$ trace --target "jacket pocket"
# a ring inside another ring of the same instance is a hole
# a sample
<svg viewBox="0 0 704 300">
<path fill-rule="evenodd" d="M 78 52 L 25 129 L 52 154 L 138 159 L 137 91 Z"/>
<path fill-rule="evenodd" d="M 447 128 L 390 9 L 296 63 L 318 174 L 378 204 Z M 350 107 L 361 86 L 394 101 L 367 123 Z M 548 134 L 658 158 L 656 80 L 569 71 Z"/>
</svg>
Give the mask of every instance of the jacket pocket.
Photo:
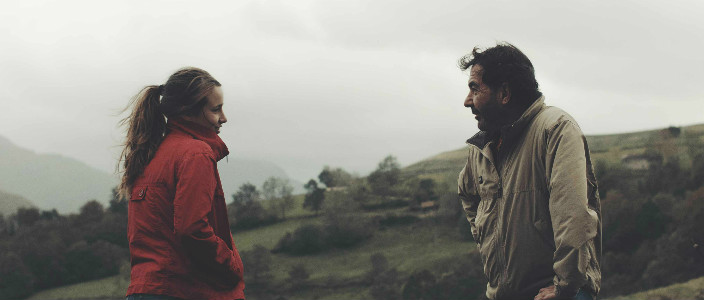
<svg viewBox="0 0 704 300">
<path fill-rule="evenodd" d="M 551 229 L 551 224 L 545 221 L 541 218 L 538 218 L 537 220 L 533 222 L 533 224 L 537 231 L 539 235 L 542 239 L 550 248 L 554 249 L 555 245 L 552 228 Z"/>
<path fill-rule="evenodd" d="M 142 221 L 139 219 L 142 219 L 140 215 L 144 210 L 144 200 L 146 196 L 148 186 L 135 186 L 132 190 L 130 196 L 128 204 L 128 230 L 127 234 L 128 236 L 128 240 L 131 244 L 136 238 L 135 234 L 139 231 L 136 227 L 140 226 Z"/>
<path fill-rule="evenodd" d="M 489 227 L 491 224 L 490 220 L 492 217 L 492 212 L 494 200 L 490 199 L 482 198 L 479 202 L 477 209 L 477 213 L 475 219 L 475 224 L 477 231 L 475 238 L 476 242 L 480 244 L 482 243 L 484 238 L 488 233 L 487 231 L 491 229 Z"/>
</svg>

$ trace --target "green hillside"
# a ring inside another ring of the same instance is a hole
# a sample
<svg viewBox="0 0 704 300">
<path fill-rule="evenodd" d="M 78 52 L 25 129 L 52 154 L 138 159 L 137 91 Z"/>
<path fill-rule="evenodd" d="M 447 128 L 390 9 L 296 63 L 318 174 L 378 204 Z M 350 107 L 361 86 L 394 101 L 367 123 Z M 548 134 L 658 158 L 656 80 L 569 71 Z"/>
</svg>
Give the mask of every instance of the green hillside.
<svg viewBox="0 0 704 300">
<path fill-rule="evenodd" d="M 704 299 L 704 277 L 700 277 L 683 283 L 679 283 L 668 286 L 645 291 L 629 295 L 610 298 L 607 300 L 644 300 L 651 299 L 655 300 L 670 299 Z"/>
<path fill-rule="evenodd" d="M 704 123 L 680 128 L 680 132 L 675 137 L 669 129 L 662 129 L 620 134 L 600 135 L 587 135 L 593 162 L 601 160 L 611 163 L 619 162 L 628 155 L 643 154 L 650 149 L 660 152 L 667 157 L 679 155 L 685 165 L 692 161 L 687 147 L 695 141 L 704 142 Z M 457 176 L 466 163 L 468 146 L 458 149 L 441 153 L 405 167 L 402 171 L 405 177 L 412 177 L 416 176 L 434 179 L 452 186 L 456 185 Z"/>
</svg>

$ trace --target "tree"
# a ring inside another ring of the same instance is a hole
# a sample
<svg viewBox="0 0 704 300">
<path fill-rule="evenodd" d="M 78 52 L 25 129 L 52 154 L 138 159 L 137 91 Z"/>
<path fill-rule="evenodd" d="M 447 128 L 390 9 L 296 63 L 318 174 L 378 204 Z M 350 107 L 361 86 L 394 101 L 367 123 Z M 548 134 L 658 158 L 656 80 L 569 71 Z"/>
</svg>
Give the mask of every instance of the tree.
<svg viewBox="0 0 704 300">
<path fill-rule="evenodd" d="M 275 177 L 269 177 L 263 184 L 262 189 L 262 193 L 264 197 L 269 203 L 271 209 L 281 213 L 281 218 L 285 219 L 286 211 L 293 208 L 295 203 L 292 193 L 293 193 L 293 188 L 290 184 L 288 179 L 284 179 Z"/>
<path fill-rule="evenodd" d="M 313 178 L 308 183 L 303 186 L 307 191 L 304 200 L 303 207 L 314 211 L 317 215 L 321 208 L 322 208 L 323 202 L 325 198 L 325 190 L 318 187 L 317 183 Z"/>
<path fill-rule="evenodd" d="M 27 227 L 31 226 L 35 223 L 40 219 L 40 211 L 36 208 L 26 208 L 22 207 L 17 210 L 16 214 L 16 218 L 17 222 L 20 227 Z"/>
<path fill-rule="evenodd" d="M 40 219 L 45 220 L 51 220 L 59 218 L 60 216 L 57 210 L 55 209 L 50 210 L 52 211 L 42 211 L 40 217 Z"/>
<path fill-rule="evenodd" d="M 244 229 L 249 228 L 253 228 L 262 225 L 272 223 L 276 221 L 276 217 L 263 208 L 261 201 L 261 196 L 255 185 L 249 183 L 245 183 L 239 187 L 238 191 L 233 196 L 233 201 L 228 207 L 228 216 L 232 228 Z"/>
<path fill-rule="evenodd" d="M 240 186 L 238 191 L 233 196 L 233 203 L 240 206 L 248 204 L 255 201 L 259 201 L 261 198 L 261 196 L 255 185 L 248 182 Z"/>
<path fill-rule="evenodd" d="M 104 208 L 102 204 L 95 200 L 90 200 L 80 208 L 80 212 L 78 218 L 82 223 L 96 223 L 103 219 L 104 213 Z"/>
<path fill-rule="evenodd" d="M 112 190 L 112 197 L 109 203 L 108 211 L 113 213 L 124 214 L 126 215 L 128 210 L 128 199 L 120 195 L 120 191 L 118 187 L 114 187 Z"/>
<path fill-rule="evenodd" d="M 367 179 L 374 194 L 386 196 L 391 194 L 394 186 L 400 182 L 400 166 L 393 155 L 389 155 L 382 160 L 378 165 L 377 169 L 370 174 Z"/>
<path fill-rule="evenodd" d="M 343 169 L 338 167 L 334 169 L 326 165 L 321 172 L 318 177 L 321 183 L 325 184 L 326 187 L 330 188 L 344 186 L 348 185 L 352 179 L 352 175 L 347 172 Z"/>
<path fill-rule="evenodd" d="M 434 179 L 427 178 L 419 181 L 413 194 L 413 198 L 416 203 L 419 204 L 424 201 L 432 201 L 437 200 L 437 196 L 435 192 L 436 185 Z"/>
<path fill-rule="evenodd" d="M 358 204 L 350 200 L 350 195 L 345 192 L 331 192 L 327 198 L 324 213 L 323 221 L 325 233 L 325 239 L 329 245 L 340 248 L 346 248 L 357 244 L 371 237 L 374 231 L 375 226 L 369 218 L 360 213 Z"/>
</svg>

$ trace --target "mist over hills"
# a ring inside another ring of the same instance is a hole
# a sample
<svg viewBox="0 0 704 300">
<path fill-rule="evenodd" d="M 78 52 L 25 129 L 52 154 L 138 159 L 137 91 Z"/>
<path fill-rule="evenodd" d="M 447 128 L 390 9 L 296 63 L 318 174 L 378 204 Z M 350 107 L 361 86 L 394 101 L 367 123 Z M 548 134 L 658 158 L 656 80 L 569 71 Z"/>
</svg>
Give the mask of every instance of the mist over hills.
<svg viewBox="0 0 704 300">
<path fill-rule="evenodd" d="M 112 195 L 112 189 L 119 184 L 119 176 L 102 171 L 75 159 L 56 154 L 38 154 L 33 151 L 19 147 L 0 135 L 0 190 L 6 193 L 0 195 L 0 208 L 6 208 L 11 211 L 0 211 L 8 214 L 15 211 L 19 206 L 35 206 L 40 209 L 45 210 L 57 209 L 62 214 L 78 212 L 79 208 L 89 200 L 94 199 L 107 206 Z M 241 184 L 249 182 L 259 187 L 269 177 L 273 176 L 288 179 L 286 172 L 275 164 L 265 161 L 236 158 L 230 158 L 219 161 L 218 166 L 227 202 L 231 201 L 231 196 Z M 290 180 L 296 192 L 303 191 L 301 182 Z"/>
<path fill-rule="evenodd" d="M 106 204 L 110 200 L 111 190 L 117 183 L 117 177 L 89 166 L 77 160 L 56 154 L 39 154 L 32 151 L 18 147 L 5 138 L 0 136 L 0 189 L 13 194 L 21 195 L 34 203 L 38 208 L 46 210 L 55 208 L 61 213 L 77 212 L 80 206 L 89 200 L 94 199 Z"/>
<path fill-rule="evenodd" d="M 8 193 L 0 190 L 0 214 L 5 216 L 9 215 L 13 213 L 18 209 L 22 207 L 34 207 L 35 205 L 30 201 L 19 195 Z"/>
<path fill-rule="evenodd" d="M 289 178 L 288 174 L 280 167 L 273 163 L 267 161 L 236 158 L 231 158 L 223 159 L 218 163 L 218 169 L 221 179 L 226 200 L 228 202 L 232 201 L 232 196 L 238 189 L 241 185 L 248 182 L 255 185 L 260 188 L 265 180 L 270 177 L 277 177 L 287 179 L 294 189 L 294 193 L 301 193 L 303 190 L 303 183 Z"/>
</svg>

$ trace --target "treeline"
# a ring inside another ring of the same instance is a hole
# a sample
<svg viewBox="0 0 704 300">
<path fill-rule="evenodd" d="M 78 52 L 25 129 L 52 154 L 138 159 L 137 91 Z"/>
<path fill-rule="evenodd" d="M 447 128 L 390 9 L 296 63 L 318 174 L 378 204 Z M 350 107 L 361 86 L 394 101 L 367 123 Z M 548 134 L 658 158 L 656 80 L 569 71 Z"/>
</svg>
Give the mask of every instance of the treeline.
<svg viewBox="0 0 704 300">
<path fill-rule="evenodd" d="M 127 202 L 119 201 L 115 192 L 108 208 L 94 200 L 88 202 L 80 208 L 80 213 L 66 216 L 58 214 L 57 210 L 41 211 L 35 208 L 20 208 L 16 213 L 6 217 L 0 216 L 0 295 L 5 299 L 20 299 L 26 297 L 39 290 L 100 278 L 117 274 L 121 265 L 129 258 L 126 233 L 127 221 Z"/>
<path fill-rule="evenodd" d="M 684 281 L 704 275 L 704 252 L 701 247 L 704 242 L 704 159 L 704 148 L 700 146 L 690 147 L 689 155 L 683 157 L 677 155 L 666 157 L 653 148 L 647 151 L 650 163 L 646 170 L 629 169 L 621 163 L 615 164 L 599 162 L 596 167 L 602 197 L 604 254 L 602 262 L 603 279 L 602 286 L 604 295 L 609 296 L 625 294 Z"/>
</svg>

